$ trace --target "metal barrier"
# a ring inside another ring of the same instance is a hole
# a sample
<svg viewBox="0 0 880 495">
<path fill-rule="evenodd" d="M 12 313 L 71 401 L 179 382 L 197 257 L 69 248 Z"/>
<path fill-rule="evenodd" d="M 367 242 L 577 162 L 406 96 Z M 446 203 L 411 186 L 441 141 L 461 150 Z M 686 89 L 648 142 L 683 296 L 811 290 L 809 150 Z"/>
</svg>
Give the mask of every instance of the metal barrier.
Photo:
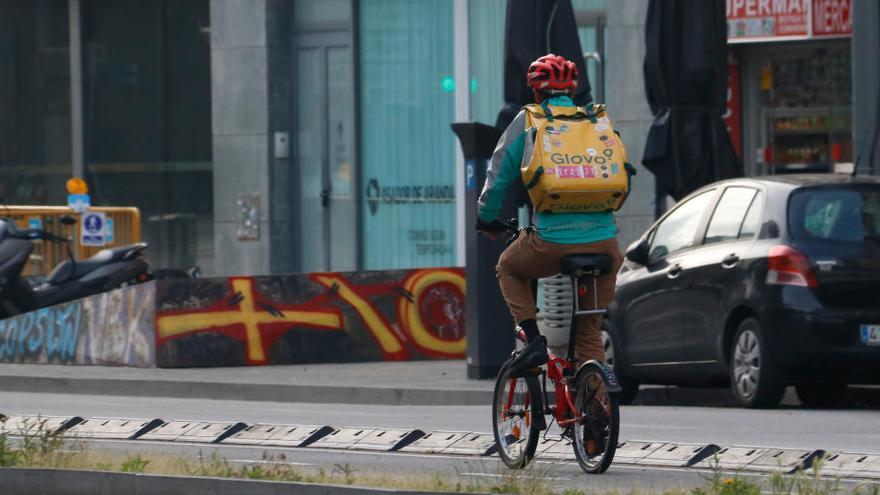
<svg viewBox="0 0 880 495">
<path fill-rule="evenodd" d="M 38 228 L 73 240 L 71 247 L 76 258 L 81 259 L 88 258 L 104 248 L 119 246 L 140 242 L 141 238 L 141 222 L 138 207 L 90 207 L 88 212 L 103 212 L 112 224 L 112 236 L 103 247 L 82 245 L 80 232 L 82 216 L 69 207 L 37 206 L 10 206 L 0 209 L 0 216 L 13 219 L 20 228 Z M 62 244 L 36 240 L 34 251 L 23 273 L 26 276 L 45 276 L 59 263 L 67 258 L 66 248 Z M 75 216 L 78 220 L 76 225 L 66 226 L 61 223 L 60 218 L 65 215 Z"/>
</svg>

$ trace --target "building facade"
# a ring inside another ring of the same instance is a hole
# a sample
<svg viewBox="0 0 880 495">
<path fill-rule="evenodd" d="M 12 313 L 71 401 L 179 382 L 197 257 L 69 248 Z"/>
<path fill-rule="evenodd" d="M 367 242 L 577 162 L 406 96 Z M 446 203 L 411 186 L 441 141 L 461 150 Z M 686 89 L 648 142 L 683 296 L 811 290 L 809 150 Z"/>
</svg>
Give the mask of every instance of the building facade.
<svg viewBox="0 0 880 495">
<path fill-rule="evenodd" d="M 0 0 L 0 171 L 0 197 L 11 204 L 64 204 L 64 182 L 71 174 L 85 177 L 97 205 L 137 206 L 142 209 L 145 241 L 150 241 L 153 261 L 162 266 L 200 265 L 206 274 L 221 275 L 449 266 L 464 264 L 463 231 L 474 223 L 463 216 L 464 166 L 450 123 L 462 121 L 493 123 L 501 107 L 506 0 Z M 644 29 L 647 1 L 573 0 L 595 100 L 606 102 L 637 166 L 651 121 L 643 87 Z M 752 134 L 756 121 L 774 125 L 780 96 L 765 97 L 762 90 L 768 65 L 775 85 L 821 52 L 830 73 L 827 87 L 825 156 L 847 160 L 853 144 L 845 138 L 847 122 L 849 40 L 844 36 L 831 40 L 801 40 L 796 63 L 782 50 L 758 44 L 738 45 L 731 51 L 739 60 L 742 101 L 742 151 L 749 174 L 767 173 L 754 151 L 765 134 Z M 617 217 L 623 245 L 636 238 L 654 219 L 654 178 L 641 167 L 631 197 Z M 773 159 L 796 157 L 806 145 L 773 127 Z"/>
</svg>

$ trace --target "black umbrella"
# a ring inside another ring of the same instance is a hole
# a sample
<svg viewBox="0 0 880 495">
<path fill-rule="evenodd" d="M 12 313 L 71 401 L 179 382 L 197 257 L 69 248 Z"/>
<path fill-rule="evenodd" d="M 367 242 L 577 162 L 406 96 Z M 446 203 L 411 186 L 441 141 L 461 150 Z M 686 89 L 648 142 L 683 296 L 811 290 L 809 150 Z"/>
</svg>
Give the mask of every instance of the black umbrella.
<svg viewBox="0 0 880 495">
<path fill-rule="evenodd" d="M 591 89 L 587 74 L 577 30 L 577 25 L 570 0 L 517 0 L 508 2 L 506 15 L 504 69 L 504 97 L 505 105 L 499 114 L 495 127 L 506 128 L 523 105 L 533 103 L 532 90 L 526 85 L 526 75 L 529 65 L 539 57 L 552 52 L 576 63 L 580 74 L 579 83 L 573 99 L 577 105 L 585 105 L 591 101 Z"/>
<path fill-rule="evenodd" d="M 701 186 L 721 179 L 742 176 L 742 167 L 733 150 L 728 133 L 721 117 L 725 110 L 727 86 L 727 49 L 725 7 L 724 0 L 650 0 L 646 25 L 646 51 L 644 74 L 648 101 L 655 118 L 648 136 L 642 163 L 657 177 L 658 195 L 669 195 L 678 200 Z"/>
</svg>

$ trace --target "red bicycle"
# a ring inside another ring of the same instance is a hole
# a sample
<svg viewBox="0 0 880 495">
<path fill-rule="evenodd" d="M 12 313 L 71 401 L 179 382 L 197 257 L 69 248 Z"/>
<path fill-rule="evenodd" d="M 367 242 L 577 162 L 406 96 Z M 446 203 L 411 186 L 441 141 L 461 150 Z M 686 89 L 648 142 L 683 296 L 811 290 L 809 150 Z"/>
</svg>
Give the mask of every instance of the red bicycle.
<svg viewBox="0 0 880 495">
<path fill-rule="evenodd" d="M 517 351 L 503 364 L 495 383 L 493 406 L 493 429 L 499 454 L 505 465 L 515 469 L 525 468 L 534 456 L 541 430 L 547 430 L 546 414 L 562 428 L 561 437 L 571 441 L 579 465 L 587 473 L 596 474 L 605 472 L 613 460 L 617 445 L 619 429 L 619 410 L 617 396 L 621 389 L 612 370 L 608 365 L 592 360 L 575 369 L 574 348 L 575 316 L 604 315 L 607 310 L 598 307 L 596 292 L 596 278 L 610 269 L 611 261 L 606 255 L 584 254 L 565 257 L 561 263 L 561 273 L 570 275 L 573 292 L 572 317 L 567 355 L 564 359 L 551 353 L 547 365 L 511 375 L 510 365 Z M 580 282 L 587 277 L 592 278 L 593 309 L 580 310 L 587 291 Z M 555 404 L 549 404 L 547 400 L 547 377 L 554 384 Z M 520 329 L 516 336 L 525 343 L 525 335 Z"/>
</svg>

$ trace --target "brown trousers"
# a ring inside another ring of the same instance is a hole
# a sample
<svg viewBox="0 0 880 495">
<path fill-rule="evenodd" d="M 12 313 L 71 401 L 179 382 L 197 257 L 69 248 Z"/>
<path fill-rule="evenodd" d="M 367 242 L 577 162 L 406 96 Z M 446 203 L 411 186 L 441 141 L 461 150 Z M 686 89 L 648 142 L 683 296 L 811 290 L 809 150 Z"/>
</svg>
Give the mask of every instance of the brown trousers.
<svg viewBox="0 0 880 495">
<path fill-rule="evenodd" d="M 536 278 L 548 277 L 559 273 L 561 258 L 574 254 L 607 254 L 613 259 L 612 272 L 599 277 L 597 281 L 598 304 L 600 308 L 606 308 L 613 298 L 617 272 L 623 260 L 617 239 L 611 239 L 594 243 L 578 244 L 558 244 L 544 241 L 534 231 L 523 231 L 515 241 L 501 254 L 496 269 L 501 291 L 516 322 L 536 318 L 536 305 L 533 295 L 531 281 Z M 575 357 L 580 362 L 593 359 L 604 362 L 604 348 L 601 338 L 601 316 L 578 316 L 575 343 Z M 592 283 L 588 285 L 587 304 L 591 308 L 592 296 Z"/>
</svg>

